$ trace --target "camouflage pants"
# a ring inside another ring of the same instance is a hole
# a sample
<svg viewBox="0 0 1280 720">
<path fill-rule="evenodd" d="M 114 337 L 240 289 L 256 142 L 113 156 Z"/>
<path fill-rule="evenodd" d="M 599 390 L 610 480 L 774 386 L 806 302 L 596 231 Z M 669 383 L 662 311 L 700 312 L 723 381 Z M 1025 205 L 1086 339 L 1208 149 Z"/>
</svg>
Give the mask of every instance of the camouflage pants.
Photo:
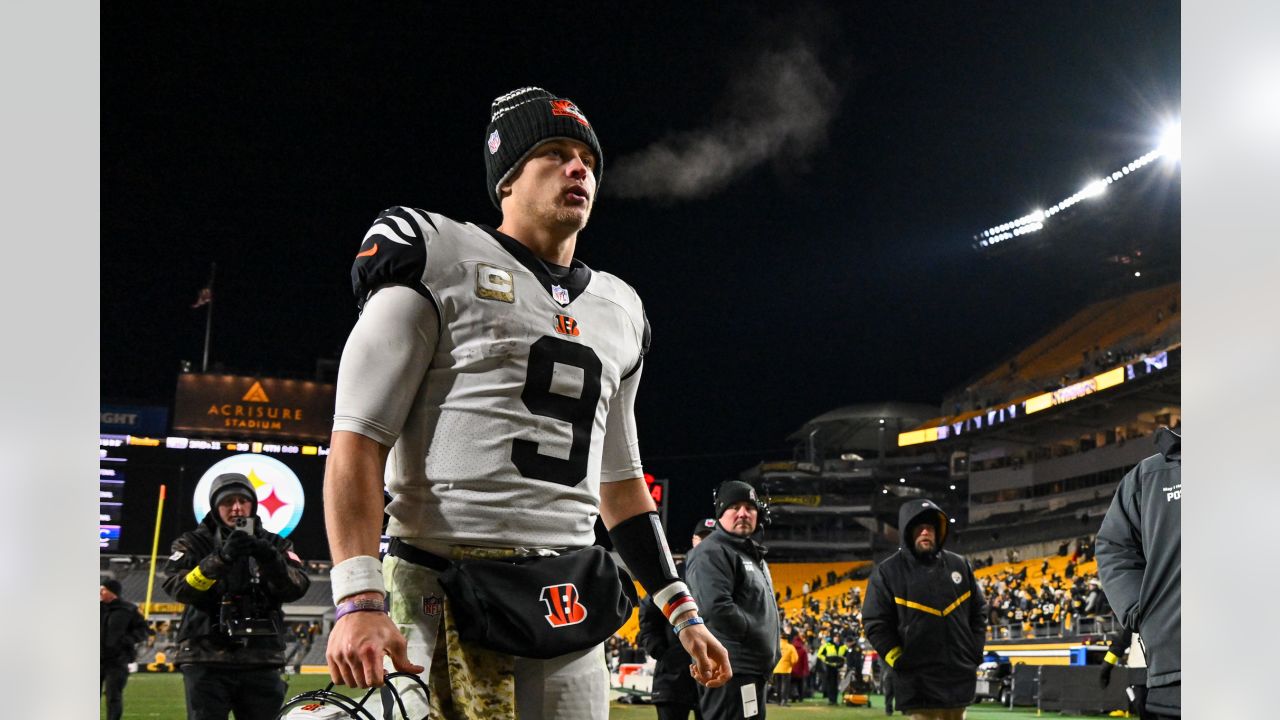
<svg viewBox="0 0 1280 720">
<path fill-rule="evenodd" d="M 522 720 L 607 720 L 609 678 L 602 645 L 545 661 L 504 655 L 460 641 L 454 619 L 435 571 L 387 554 L 384 560 L 384 574 L 391 603 L 391 617 L 407 639 L 409 660 L 425 667 L 432 699 L 427 714 L 419 686 L 406 680 L 396 684 L 410 717 L 437 720 L 485 720 L 511 718 Z M 487 550 L 484 555 L 502 554 L 511 552 Z M 478 548 L 466 555 L 476 557 L 482 553 Z"/>
</svg>

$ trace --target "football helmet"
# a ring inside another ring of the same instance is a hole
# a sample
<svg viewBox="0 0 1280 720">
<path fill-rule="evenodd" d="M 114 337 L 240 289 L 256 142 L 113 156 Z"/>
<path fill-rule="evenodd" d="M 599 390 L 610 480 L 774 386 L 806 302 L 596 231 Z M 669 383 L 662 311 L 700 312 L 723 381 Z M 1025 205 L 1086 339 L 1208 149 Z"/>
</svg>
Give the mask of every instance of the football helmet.
<svg viewBox="0 0 1280 720">
<path fill-rule="evenodd" d="M 422 707 L 428 707 L 429 689 L 418 675 L 405 672 L 396 672 L 385 675 L 385 684 L 380 688 L 371 688 L 359 699 L 333 691 L 334 683 L 328 683 L 324 689 L 303 692 L 287 701 L 276 716 L 276 720 L 427 720 L 425 711 L 421 718 L 410 718 L 401 694 L 421 693 Z M 399 678 L 408 678 L 418 685 L 413 687 L 397 689 L 392 681 Z M 375 704 L 368 703 L 375 692 L 380 695 L 380 702 Z"/>
</svg>

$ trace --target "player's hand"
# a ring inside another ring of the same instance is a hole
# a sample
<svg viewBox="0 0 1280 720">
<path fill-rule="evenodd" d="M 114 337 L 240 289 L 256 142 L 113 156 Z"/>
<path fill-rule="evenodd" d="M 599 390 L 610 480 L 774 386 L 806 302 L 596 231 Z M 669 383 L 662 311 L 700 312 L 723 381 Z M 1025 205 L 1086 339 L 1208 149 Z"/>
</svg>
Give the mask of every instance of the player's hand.
<svg viewBox="0 0 1280 720">
<path fill-rule="evenodd" d="M 422 673 L 426 668 L 409 662 L 406 639 L 387 614 L 373 611 L 353 612 L 339 619 L 331 631 L 326 652 L 326 658 L 332 682 L 354 688 L 381 687 L 384 683 L 384 656 L 389 656 L 396 672 Z"/>
<path fill-rule="evenodd" d="M 733 676 L 727 649 L 702 625 L 691 625 L 677 635 L 681 643 L 694 662 L 690 667 L 691 674 L 697 682 L 709 688 L 715 688 L 724 685 Z"/>
</svg>

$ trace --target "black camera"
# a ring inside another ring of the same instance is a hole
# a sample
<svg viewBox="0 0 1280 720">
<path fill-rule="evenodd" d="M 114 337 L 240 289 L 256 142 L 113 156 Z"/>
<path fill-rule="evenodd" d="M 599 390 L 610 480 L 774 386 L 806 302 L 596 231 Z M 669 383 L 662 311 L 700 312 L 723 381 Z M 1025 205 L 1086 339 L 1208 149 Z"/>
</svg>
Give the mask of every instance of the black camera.
<svg viewBox="0 0 1280 720">
<path fill-rule="evenodd" d="M 219 623 L 228 636 L 236 638 L 272 637 L 280 633 L 271 613 L 271 609 L 256 589 L 246 594 L 232 594 L 224 595 L 220 610 Z"/>
</svg>

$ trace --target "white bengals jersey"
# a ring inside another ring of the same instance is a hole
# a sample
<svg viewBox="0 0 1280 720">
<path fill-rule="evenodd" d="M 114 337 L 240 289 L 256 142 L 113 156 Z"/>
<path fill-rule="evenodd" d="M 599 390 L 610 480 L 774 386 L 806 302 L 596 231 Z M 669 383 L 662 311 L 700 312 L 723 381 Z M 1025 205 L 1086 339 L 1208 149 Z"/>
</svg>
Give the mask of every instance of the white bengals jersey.
<svg viewBox="0 0 1280 720">
<path fill-rule="evenodd" d="M 387 465 L 389 535 L 444 543 L 504 547 L 580 547 L 594 543 L 593 525 L 599 512 L 599 484 L 642 476 L 633 408 L 649 331 L 640 300 L 630 285 L 575 260 L 567 275 L 557 278 L 528 248 L 495 230 L 402 206 L 382 212 L 364 239 L 352 270 L 353 288 L 363 311 L 345 347 L 339 373 L 334 429 L 360 433 L 392 448 Z"/>
</svg>

